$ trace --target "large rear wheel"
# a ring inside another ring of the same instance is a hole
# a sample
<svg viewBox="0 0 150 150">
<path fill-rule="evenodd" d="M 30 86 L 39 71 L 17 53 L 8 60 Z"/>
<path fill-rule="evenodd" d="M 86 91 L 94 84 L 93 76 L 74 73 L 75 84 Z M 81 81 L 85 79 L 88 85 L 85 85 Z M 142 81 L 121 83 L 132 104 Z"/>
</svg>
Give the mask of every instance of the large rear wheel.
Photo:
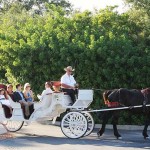
<svg viewBox="0 0 150 150">
<path fill-rule="evenodd" d="M 78 112 L 70 112 L 66 114 L 63 118 L 61 122 L 61 129 L 64 135 L 70 138 L 73 138 L 74 139 L 82 137 L 86 133 L 87 129 L 87 121 L 86 117 L 82 114 Z"/>
<path fill-rule="evenodd" d="M 24 121 L 17 121 L 11 120 L 7 120 L 3 122 L 3 126 L 4 124 L 5 126 L 6 127 L 8 131 L 13 132 L 19 131 L 22 127 L 24 123 Z"/>
</svg>

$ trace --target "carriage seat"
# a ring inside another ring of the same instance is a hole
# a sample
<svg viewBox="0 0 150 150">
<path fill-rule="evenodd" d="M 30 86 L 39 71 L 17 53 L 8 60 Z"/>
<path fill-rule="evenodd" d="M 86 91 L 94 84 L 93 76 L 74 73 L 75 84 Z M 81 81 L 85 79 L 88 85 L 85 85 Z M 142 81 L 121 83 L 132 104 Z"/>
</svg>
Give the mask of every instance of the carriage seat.
<svg viewBox="0 0 150 150">
<path fill-rule="evenodd" d="M 82 89 L 84 90 L 80 89 L 78 93 L 78 97 L 74 104 L 71 106 L 74 108 L 86 108 L 92 103 L 93 99 L 93 90 L 87 89 L 86 90 Z"/>
<path fill-rule="evenodd" d="M 7 118 L 13 117 L 12 116 L 12 114 L 11 114 L 9 106 L 8 106 L 4 104 L 0 103 L 0 118 L 4 118 L 2 119 Z"/>
<path fill-rule="evenodd" d="M 8 95 L 10 106 L 13 108 L 19 108 L 20 109 L 21 108 L 21 104 L 18 102 L 14 102 L 9 95 Z"/>
<path fill-rule="evenodd" d="M 51 81 L 51 83 L 55 93 L 59 93 L 60 91 L 61 82 L 59 81 Z"/>
</svg>

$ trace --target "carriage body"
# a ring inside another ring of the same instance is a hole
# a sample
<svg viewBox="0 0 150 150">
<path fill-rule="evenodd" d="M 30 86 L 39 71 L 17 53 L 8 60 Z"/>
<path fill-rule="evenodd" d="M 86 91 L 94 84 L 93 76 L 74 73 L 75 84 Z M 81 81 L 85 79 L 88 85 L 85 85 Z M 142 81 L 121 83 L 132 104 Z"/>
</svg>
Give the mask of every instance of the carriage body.
<svg viewBox="0 0 150 150">
<path fill-rule="evenodd" d="M 42 101 L 40 102 L 35 102 L 34 105 L 34 110 L 29 119 L 25 119 L 24 116 L 20 103 L 16 102 L 14 102 L 9 96 L 9 103 L 13 110 L 12 112 L 12 116 L 10 118 L 6 118 L 5 111 L 0 102 L 0 122 L 6 125 L 7 129 L 12 132 L 20 130 L 23 125 L 24 121 L 25 122 L 29 124 L 34 121 L 53 120 L 53 123 L 56 119 L 56 118 L 60 116 L 60 114 L 64 113 L 66 114 L 62 120 L 61 123 L 61 127 L 62 131 L 67 137 L 72 138 L 78 138 L 82 136 L 87 133 L 88 134 L 92 131 L 94 127 L 94 123 L 93 119 L 91 115 L 87 113 L 79 113 L 83 110 L 89 107 L 93 100 L 93 90 L 85 89 L 81 89 L 78 94 L 78 98 L 77 98 L 75 103 L 71 106 L 69 106 L 70 101 L 71 101 L 69 96 L 62 92 L 56 93 L 48 94 L 44 96 Z M 68 124 L 69 128 L 72 128 L 73 125 L 76 124 L 76 130 L 74 134 L 72 130 L 68 135 L 68 131 L 66 130 L 66 126 L 65 122 L 66 120 L 66 116 L 72 122 Z M 79 133 L 78 127 L 79 128 L 77 124 L 81 124 L 82 121 L 82 128 Z M 87 131 L 88 125 L 88 119 L 90 123 L 89 127 L 90 126 L 91 127 L 90 131 Z M 69 113 L 66 113 L 66 109 L 67 111 L 69 108 Z M 70 119 L 71 118 L 73 116 L 74 120 Z M 91 124 L 92 121 L 92 126 Z"/>
</svg>

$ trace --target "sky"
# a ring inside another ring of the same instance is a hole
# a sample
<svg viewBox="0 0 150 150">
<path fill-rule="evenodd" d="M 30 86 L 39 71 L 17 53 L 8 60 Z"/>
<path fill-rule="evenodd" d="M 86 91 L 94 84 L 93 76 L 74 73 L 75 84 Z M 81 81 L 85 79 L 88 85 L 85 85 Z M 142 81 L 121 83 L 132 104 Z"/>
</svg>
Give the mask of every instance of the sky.
<svg viewBox="0 0 150 150">
<path fill-rule="evenodd" d="M 119 6 L 117 10 L 120 12 L 123 12 L 125 10 L 125 6 L 123 0 L 67 0 L 72 4 L 73 4 L 75 9 L 80 9 L 81 11 L 88 10 L 93 11 L 95 7 L 97 9 L 102 9 L 109 5 L 110 6 L 118 5 Z"/>
</svg>

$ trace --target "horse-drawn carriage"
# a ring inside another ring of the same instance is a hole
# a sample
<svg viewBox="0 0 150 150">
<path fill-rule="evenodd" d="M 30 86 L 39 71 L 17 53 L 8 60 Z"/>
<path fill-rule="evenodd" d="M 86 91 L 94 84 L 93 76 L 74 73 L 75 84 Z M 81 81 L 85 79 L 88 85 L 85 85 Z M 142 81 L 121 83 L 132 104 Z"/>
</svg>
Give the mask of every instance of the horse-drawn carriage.
<svg viewBox="0 0 150 150">
<path fill-rule="evenodd" d="M 70 138 L 79 138 L 83 136 L 89 135 L 92 131 L 94 127 L 94 121 L 89 112 L 101 112 L 99 111 L 107 112 L 102 123 L 102 128 L 97 132 L 98 136 L 100 136 L 104 133 L 106 124 L 110 116 L 114 115 L 114 123 L 113 121 L 114 134 L 117 138 L 117 139 L 122 137 L 118 132 L 117 127 L 117 122 L 118 118 L 115 113 L 116 111 L 118 115 L 118 110 L 130 109 L 135 108 L 140 108 L 140 113 L 143 112 L 143 107 L 148 107 L 144 114 L 147 118 L 144 128 L 143 133 L 144 138 L 148 138 L 147 129 L 150 122 L 150 117 L 149 119 L 150 111 L 150 89 L 148 88 L 141 91 L 124 89 L 113 90 L 106 93 L 104 91 L 104 100 L 106 104 L 112 105 L 113 108 L 102 109 L 96 110 L 89 110 L 87 109 L 93 101 L 93 90 L 89 89 L 79 89 L 78 96 L 75 102 L 72 106 L 69 106 L 70 102 L 70 97 L 62 92 L 58 92 L 50 94 L 45 95 L 41 102 L 34 103 L 34 110 L 29 119 L 25 119 L 23 111 L 21 107 L 20 103 L 14 102 L 9 96 L 9 102 L 12 109 L 13 109 L 11 117 L 6 117 L 6 114 L 2 104 L 0 102 L 0 122 L 10 131 L 14 132 L 20 130 L 25 122 L 29 124 L 34 121 L 43 120 L 53 120 L 55 123 L 56 118 L 65 112 L 65 114 L 61 121 L 61 129 L 64 135 Z"/>
<path fill-rule="evenodd" d="M 69 106 L 70 100 L 70 98 L 66 93 L 60 92 L 44 95 L 43 100 L 40 102 L 35 102 L 34 105 L 34 110 L 29 119 L 25 119 L 23 110 L 19 102 L 15 102 L 10 98 L 10 96 L 8 100 L 12 109 L 12 114 L 10 117 L 6 117 L 6 110 L 2 107 L 5 105 L 0 103 L 0 122 L 6 127 L 8 131 L 14 132 L 20 130 L 25 122 L 29 124 L 34 121 L 47 120 L 51 120 L 55 121 L 58 116 L 60 116 L 60 114 L 65 113 L 65 114 L 61 121 L 61 129 L 64 135 L 70 138 L 79 138 L 86 135 L 89 135 L 92 131 L 94 127 L 94 121 L 90 113 L 84 112 L 80 112 L 84 110 L 92 103 L 93 99 L 93 90 L 85 89 L 81 89 L 83 90 L 79 90 L 78 94 L 78 98 L 77 98 L 75 103 L 71 106 Z"/>
</svg>

